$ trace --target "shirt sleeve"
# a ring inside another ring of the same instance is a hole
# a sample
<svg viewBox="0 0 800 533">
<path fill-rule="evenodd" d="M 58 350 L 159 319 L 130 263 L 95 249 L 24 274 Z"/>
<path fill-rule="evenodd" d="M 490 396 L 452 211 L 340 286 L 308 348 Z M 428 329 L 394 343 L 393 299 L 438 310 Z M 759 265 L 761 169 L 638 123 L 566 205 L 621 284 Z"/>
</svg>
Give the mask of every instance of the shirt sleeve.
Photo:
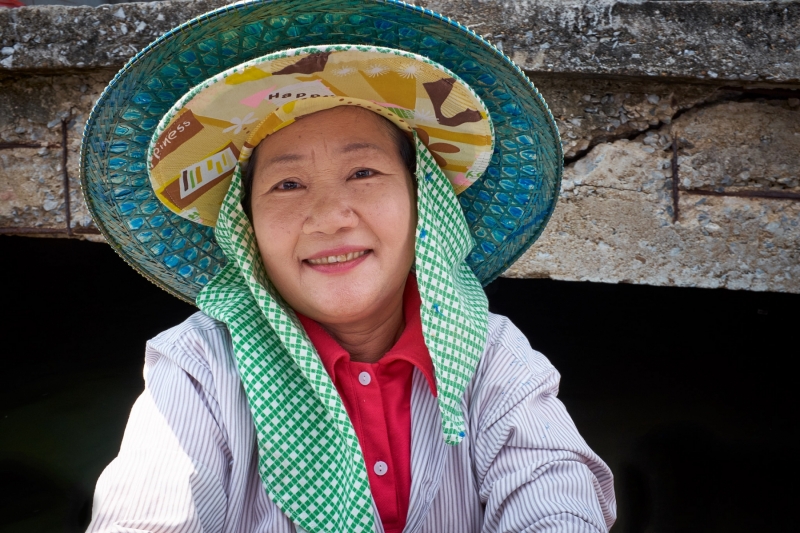
<svg viewBox="0 0 800 533">
<path fill-rule="evenodd" d="M 146 389 L 133 406 L 118 456 L 105 469 L 97 482 L 89 533 L 153 532 L 166 533 L 214 533 L 222 531 L 226 512 L 226 475 L 229 456 L 224 444 L 225 439 L 214 415 L 215 403 L 199 382 L 171 359 L 149 346 L 145 366 Z"/>
<path fill-rule="evenodd" d="M 589 447 L 581 436 L 557 395 L 560 375 L 545 357 L 532 349 L 522 333 L 508 319 L 493 316 L 494 327 L 490 327 L 489 346 L 477 374 L 480 387 L 476 388 L 473 404 L 477 416 L 471 416 L 475 466 L 481 500 L 485 506 L 483 533 L 520 532 L 605 532 L 613 525 L 616 515 L 613 477 L 608 467 Z"/>
</svg>

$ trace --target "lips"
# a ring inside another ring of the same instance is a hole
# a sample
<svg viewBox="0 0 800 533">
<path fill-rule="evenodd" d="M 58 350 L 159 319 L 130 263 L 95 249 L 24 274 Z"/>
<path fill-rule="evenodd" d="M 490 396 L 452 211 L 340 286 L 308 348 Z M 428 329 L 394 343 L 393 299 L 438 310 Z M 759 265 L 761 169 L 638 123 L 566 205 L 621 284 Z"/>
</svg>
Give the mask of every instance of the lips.
<svg viewBox="0 0 800 533">
<path fill-rule="evenodd" d="M 307 262 L 313 265 L 324 265 L 348 262 L 363 256 L 370 251 L 368 250 L 362 250 L 360 251 L 338 254 L 325 256 L 312 259 L 307 259 Z"/>
</svg>

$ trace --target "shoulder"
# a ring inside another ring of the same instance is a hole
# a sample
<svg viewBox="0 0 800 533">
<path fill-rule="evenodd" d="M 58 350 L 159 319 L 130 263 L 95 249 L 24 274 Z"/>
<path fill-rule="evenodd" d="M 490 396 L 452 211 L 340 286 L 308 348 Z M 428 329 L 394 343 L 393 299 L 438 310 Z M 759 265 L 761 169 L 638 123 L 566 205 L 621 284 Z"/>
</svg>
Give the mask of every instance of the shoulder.
<svg viewBox="0 0 800 533">
<path fill-rule="evenodd" d="M 149 345 L 160 346 L 178 344 L 195 339 L 210 336 L 228 336 L 228 331 L 225 324 L 212 318 L 201 311 L 198 311 L 179 324 L 162 332 L 148 342 Z"/>
<path fill-rule="evenodd" d="M 145 362 L 146 371 L 159 363 L 168 361 L 176 365 L 195 378 L 209 372 L 213 373 L 220 368 L 227 369 L 233 360 L 233 350 L 230 335 L 225 324 L 216 320 L 201 312 L 197 312 L 181 323 L 161 333 L 147 342 Z"/>
<path fill-rule="evenodd" d="M 484 371 L 497 371 L 502 366 L 517 366 L 520 371 L 530 375 L 554 372 L 555 368 L 545 356 L 532 348 L 529 341 L 523 333 L 505 316 L 489 313 L 487 342 L 481 362 L 478 367 L 487 367 Z"/>
<path fill-rule="evenodd" d="M 556 369 L 544 355 L 533 349 L 524 334 L 506 317 L 490 313 L 486 346 L 471 383 L 466 392 L 465 400 L 474 423 L 481 419 L 479 426 L 483 426 L 491 420 L 495 420 L 506 412 L 533 395 L 549 394 L 557 395 L 560 376 Z"/>
</svg>

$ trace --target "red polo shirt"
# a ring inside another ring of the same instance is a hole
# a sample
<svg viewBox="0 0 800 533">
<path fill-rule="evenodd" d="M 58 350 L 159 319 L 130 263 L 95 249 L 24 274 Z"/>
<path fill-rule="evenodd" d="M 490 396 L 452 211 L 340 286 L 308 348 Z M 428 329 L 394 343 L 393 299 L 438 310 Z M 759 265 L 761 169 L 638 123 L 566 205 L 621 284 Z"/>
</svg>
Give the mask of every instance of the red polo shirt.
<svg viewBox="0 0 800 533">
<path fill-rule="evenodd" d="M 422 335 L 420 312 L 421 302 L 415 277 L 411 274 L 406 284 L 403 303 L 405 329 L 395 345 L 376 363 L 352 362 L 348 353 L 316 322 L 304 316 L 297 314 L 342 399 L 358 438 L 364 456 L 372 493 L 386 533 L 401 533 L 406 523 L 411 483 L 411 392 L 413 368 L 419 369 L 427 380 L 432 394 L 436 395 L 433 365 Z"/>
</svg>

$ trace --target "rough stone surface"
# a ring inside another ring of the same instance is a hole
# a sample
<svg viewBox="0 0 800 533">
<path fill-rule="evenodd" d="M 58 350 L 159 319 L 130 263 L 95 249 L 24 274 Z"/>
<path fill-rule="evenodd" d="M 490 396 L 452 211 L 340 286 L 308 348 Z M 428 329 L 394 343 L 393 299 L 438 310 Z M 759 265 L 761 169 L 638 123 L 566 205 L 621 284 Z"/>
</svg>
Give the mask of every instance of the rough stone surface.
<svg viewBox="0 0 800 533">
<path fill-rule="evenodd" d="M 613 75 L 689 77 L 697 79 L 796 81 L 800 78 L 800 38 L 800 2 L 664 2 L 597 0 L 572 1 L 550 0 L 522 0 L 498 2 L 494 0 L 428 0 L 418 3 L 456 18 L 500 47 L 524 69 L 532 71 Z"/>
<path fill-rule="evenodd" d="M 739 103 L 730 102 L 705 108 L 693 109 L 681 118 L 681 123 L 675 134 L 681 138 L 680 174 L 681 184 L 686 189 L 729 187 L 777 190 L 793 190 L 800 193 L 800 174 L 798 168 L 800 149 L 800 106 L 790 107 L 787 100 L 772 100 L 768 101 Z"/>
<path fill-rule="evenodd" d="M 795 183 L 800 156 L 798 150 L 786 153 L 787 144 L 796 143 L 793 131 L 800 131 L 800 119 L 795 112 L 783 114 L 779 122 L 768 122 L 782 106 L 763 102 L 724 102 L 678 117 L 672 126 L 665 126 L 634 139 L 601 144 L 566 168 L 560 200 L 552 219 L 540 240 L 505 274 L 511 277 L 549 277 L 555 279 L 635 283 L 769 291 L 800 292 L 800 202 L 790 199 L 745 198 L 679 194 L 679 219 L 673 224 L 671 127 L 678 136 L 697 131 L 704 142 L 706 133 L 713 133 L 718 140 L 741 131 L 740 124 L 765 124 L 759 134 L 782 140 L 759 150 L 728 151 L 724 141 L 718 150 L 712 140 L 706 150 L 682 149 L 679 177 L 687 172 L 690 185 L 699 173 L 705 189 L 738 190 L 743 183 L 728 179 L 725 169 L 753 168 L 783 170 L 781 161 L 793 161 Z M 715 169 L 716 173 L 701 173 L 707 166 Z"/>
<path fill-rule="evenodd" d="M 81 194 L 78 169 L 81 134 L 90 109 L 111 77 L 112 72 L 92 72 L 91 74 L 44 77 L 6 78 L 0 81 L 0 141 L 7 148 L 0 150 L 0 227 L 32 227 L 54 229 L 66 227 L 62 158 L 62 118 L 67 122 L 67 169 L 70 187 L 71 226 L 75 229 L 94 227 Z"/>
<path fill-rule="evenodd" d="M 558 123 L 567 163 L 560 202 L 542 238 L 507 272 L 507 276 L 800 292 L 800 94 L 797 2 L 643 2 L 526 0 L 522 1 L 448 0 L 419 2 L 470 25 L 521 63 L 546 99 Z M 79 139 L 90 109 L 118 67 L 160 33 L 187 19 L 226 2 L 222 0 L 168 1 L 158 3 L 0 10 L 0 230 L 65 228 L 63 187 L 61 119 L 67 123 L 67 158 L 73 229 L 79 232 L 93 228 L 78 188 Z M 679 214 L 676 221 L 672 192 L 673 135 L 678 147 Z M 703 192 L 781 194 L 788 198 L 713 196 Z"/>
<path fill-rule="evenodd" d="M 600 143 L 625 138 L 632 138 L 645 131 L 669 123 L 677 113 L 706 102 L 714 101 L 722 97 L 718 85 L 691 85 L 680 83 L 668 83 L 658 80 L 641 80 L 564 77 L 530 73 L 530 77 L 545 98 L 557 122 L 563 145 L 565 160 L 569 162 L 582 155 L 590 148 Z"/>
<path fill-rule="evenodd" d="M 800 2 L 655 2 L 600 0 L 422 0 L 415 3 L 453 17 L 497 45 L 525 69 L 536 72 L 575 73 L 594 75 L 656 76 L 716 80 L 791 82 L 800 80 Z M 227 3 L 223 0 L 168 0 L 163 2 L 71 7 L 53 6 L 0 10 L 0 71 L 78 68 L 121 67 L 126 60 L 160 34 L 190 18 Z"/>
<path fill-rule="evenodd" d="M 80 6 L 47 6 L 0 10 L 0 44 L 3 56 L 0 60 L 0 72 L 72 69 L 121 68 L 126 61 L 163 33 L 195 16 L 229 3 L 224 0 L 169 0 L 161 2 L 151 2 L 105 5 L 96 7 Z"/>
</svg>

